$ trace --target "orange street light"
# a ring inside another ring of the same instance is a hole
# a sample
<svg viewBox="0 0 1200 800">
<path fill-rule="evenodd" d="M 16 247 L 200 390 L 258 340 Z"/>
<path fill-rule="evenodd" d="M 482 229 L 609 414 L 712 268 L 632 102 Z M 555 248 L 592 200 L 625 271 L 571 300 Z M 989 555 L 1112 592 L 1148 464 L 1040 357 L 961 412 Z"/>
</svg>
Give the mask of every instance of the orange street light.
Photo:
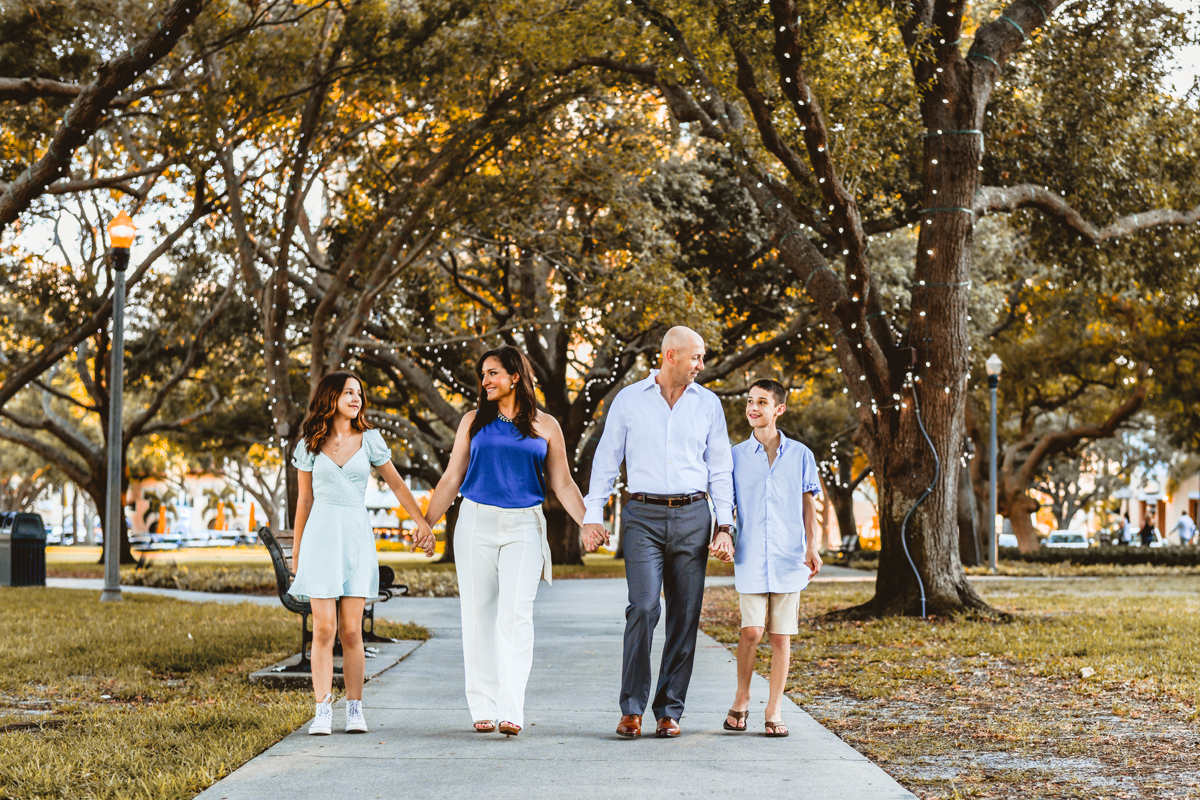
<svg viewBox="0 0 1200 800">
<path fill-rule="evenodd" d="M 123 210 L 108 224 L 107 229 L 110 237 L 111 247 L 119 249 L 129 249 L 136 235 L 136 228 L 131 217 Z"/>
<path fill-rule="evenodd" d="M 122 538 L 123 504 L 121 500 L 121 483 L 124 450 L 123 441 L 122 404 L 124 339 L 125 271 L 129 262 L 129 248 L 136 234 L 136 228 L 131 217 L 122 209 L 107 227 L 112 247 L 112 328 L 107 449 L 107 484 L 105 518 L 105 584 L 100 600 L 106 602 L 121 600 L 119 565 L 120 546 Z"/>
</svg>

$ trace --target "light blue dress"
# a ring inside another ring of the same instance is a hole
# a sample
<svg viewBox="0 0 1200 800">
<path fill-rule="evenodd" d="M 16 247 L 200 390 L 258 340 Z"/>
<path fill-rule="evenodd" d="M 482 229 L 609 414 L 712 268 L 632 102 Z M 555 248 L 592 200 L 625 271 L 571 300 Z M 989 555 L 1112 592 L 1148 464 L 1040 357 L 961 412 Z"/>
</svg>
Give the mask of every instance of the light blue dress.
<svg viewBox="0 0 1200 800">
<path fill-rule="evenodd" d="M 324 453 L 311 454 L 302 440 L 294 452 L 293 463 L 298 470 L 312 473 L 313 505 L 304 527 L 300 543 L 298 572 L 288 592 L 299 599 L 351 597 L 374 598 L 378 593 L 378 563 L 374 538 L 364 498 L 372 467 L 391 461 L 391 452 L 378 430 L 372 429 L 364 432 L 360 449 L 341 468 Z"/>
</svg>

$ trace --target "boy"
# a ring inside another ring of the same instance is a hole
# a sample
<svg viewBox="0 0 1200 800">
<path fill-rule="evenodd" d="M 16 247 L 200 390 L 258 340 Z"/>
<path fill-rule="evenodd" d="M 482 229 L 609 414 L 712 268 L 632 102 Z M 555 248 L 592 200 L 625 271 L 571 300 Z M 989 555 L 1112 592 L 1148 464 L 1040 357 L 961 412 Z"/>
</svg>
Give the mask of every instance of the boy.
<svg viewBox="0 0 1200 800">
<path fill-rule="evenodd" d="M 733 471 L 738 533 L 735 547 L 726 533 L 718 533 L 713 542 L 713 553 L 720 556 L 734 550 L 735 585 L 740 595 L 742 627 L 737 653 L 738 689 L 724 726 L 726 730 L 745 732 L 750 700 L 750 686 L 758 645 L 765 631 L 769 637 L 772 653 L 769 697 L 765 711 L 767 737 L 787 737 L 788 730 L 781 717 L 783 696 L 788 674 L 791 635 L 798 633 L 799 593 L 823 565 L 814 542 L 815 527 L 814 497 L 820 493 L 816 462 L 810 448 L 781 434 L 775 423 L 785 411 L 786 389 L 773 379 L 757 380 L 749 390 L 746 413 L 754 435 L 733 448 Z"/>
</svg>

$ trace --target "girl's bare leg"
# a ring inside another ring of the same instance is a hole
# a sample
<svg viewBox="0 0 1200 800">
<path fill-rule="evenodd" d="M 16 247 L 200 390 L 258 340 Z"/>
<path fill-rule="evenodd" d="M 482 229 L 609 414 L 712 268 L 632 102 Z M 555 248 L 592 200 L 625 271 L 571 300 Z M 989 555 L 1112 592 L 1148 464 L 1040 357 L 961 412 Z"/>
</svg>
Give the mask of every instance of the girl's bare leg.
<svg viewBox="0 0 1200 800">
<path fill-rule="evenodd" d="M 339 602 L 339 631 L 343 654 L 343 673 L 347 700 L 362 700 L 365 666 L 365 656 L 362 638 L 362 617 L 366 598 L 354 597 L 342 597 Z"/>
<path fill-rule="evenodd" d="M 312 609 L 313 631 L 312 650 L 311 654 L 313 689 L 316 702 L 323 702 L 332 691 L 333 661 L 333 648 L 337 630 L 337 600 L 330 598 L 310 598 L 310 604 Z"/>
</svg>

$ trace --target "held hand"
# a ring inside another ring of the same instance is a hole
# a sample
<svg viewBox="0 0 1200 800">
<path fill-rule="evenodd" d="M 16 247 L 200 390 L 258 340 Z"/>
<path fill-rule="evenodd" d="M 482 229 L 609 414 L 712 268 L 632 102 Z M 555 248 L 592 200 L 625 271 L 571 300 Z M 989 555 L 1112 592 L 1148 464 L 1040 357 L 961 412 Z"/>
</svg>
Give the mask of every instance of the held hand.
<svg viewBox="0 0 1200 800">
<path fill-rule="evenodd" d="M 583 525 L 582 532 L 584 547 L 587 552 L 595 552 L 601 544 L 607 546 L 609 543 L 609 534 L 607 530 L 604 526 L 596 523 L 592 523 Z"/>
<path fill-rule="evenodd" d="M 436 552 L 436 536 L 427 522 L 423 524 L 418 524 L 418 528 L 414 538 L 415 543 L 424 553 L 427 558 L 432 558 Z"/>
<path fill-rule="evenodd" d="M 716 534 L 710 545 L 710 555 L 725 563 L 731 563 L 734 558 L 734 547 L 731 536 L 728 532 L 721 531 Z"/>
<path fill-rule="evenodd" d="M 810 547 L 806 555 L 805 561 L 811 572 L 810 578 L 816 576 L 823 565 L 822 560 L 814 547 Z"/>
</svg>

